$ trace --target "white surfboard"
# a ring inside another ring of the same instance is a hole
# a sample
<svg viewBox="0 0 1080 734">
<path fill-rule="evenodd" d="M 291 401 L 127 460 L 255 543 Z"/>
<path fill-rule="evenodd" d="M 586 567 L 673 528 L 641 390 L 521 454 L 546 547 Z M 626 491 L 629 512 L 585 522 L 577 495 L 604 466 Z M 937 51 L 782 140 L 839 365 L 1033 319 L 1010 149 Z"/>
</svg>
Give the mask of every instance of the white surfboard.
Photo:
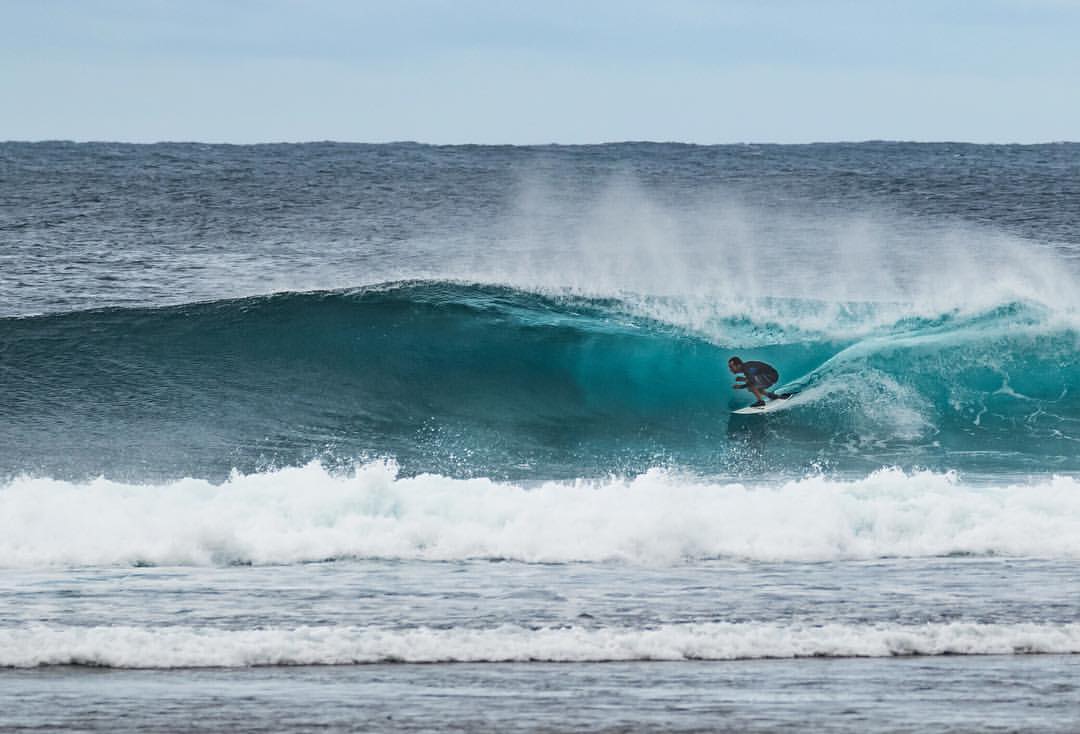
<svg viewBox="0 0 1080 734">
<path fill-rule="evenodd" d="M 749 406 L 732 411 L 733 414 L 740 415 L 749 415 L 760 414 L 779 411 L 792 406 L 792 404 L 798 402 L 797 397 L 798 393 L 793 393 L 790 398 L 784 399 L 767 401 L 765 405 L 761 407 L 755 407 Z"/>
</svg>

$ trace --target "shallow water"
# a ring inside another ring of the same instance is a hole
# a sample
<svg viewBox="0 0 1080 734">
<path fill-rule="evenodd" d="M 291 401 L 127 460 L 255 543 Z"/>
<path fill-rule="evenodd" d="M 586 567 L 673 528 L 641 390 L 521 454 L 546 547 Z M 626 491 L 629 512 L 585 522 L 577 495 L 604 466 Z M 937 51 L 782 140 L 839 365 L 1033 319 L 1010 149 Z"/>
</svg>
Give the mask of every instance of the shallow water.
<svg viewBox="0 0 1080 734">
<path fill-rule="evenodd" d="M 830 660 L 651 663 L 376 665 L 345 668 L 322 667 L 148 671 L 53 668 L 25 671 L 0 671 L 5 730 L 18 732 L 48 728 L 88 731 L 280 731 L 368 730 L 414 732 L 455 731 L 629 731 L 866 732 L 1072 732 L 1077 728 L 1077 656 L 991 657 L 974 658 L 834 659 Z"/>
</svg>

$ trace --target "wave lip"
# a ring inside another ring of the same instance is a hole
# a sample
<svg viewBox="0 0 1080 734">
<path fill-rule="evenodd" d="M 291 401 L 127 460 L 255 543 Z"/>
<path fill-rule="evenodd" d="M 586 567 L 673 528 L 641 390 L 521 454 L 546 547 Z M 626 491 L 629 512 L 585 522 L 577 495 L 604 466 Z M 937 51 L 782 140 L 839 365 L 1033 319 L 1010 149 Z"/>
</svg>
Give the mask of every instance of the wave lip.
<svg viewBox="0 0 1080 734">
<path fill-rule="evenodd" d="M 406 663 L 585 662 L 722 660 L 959 655 L 1080 654 L 1080 624 L 989 624 L 953 622 L 919 625 L 785 624 L 749 622 L 664 625 L 645 629 L 562 627 L 534 629 L 510 625 L 487 629 L 392 629 L 350 626 L 239 630 L 187 627 L 74 627 L 36 626 L 20 629 L 0 629 L 0 667 L 79 665 L 119 668 L 179 668 Z"/>
<path fill-rule="evenodd" d="M 0 568 L 132 564 L 167 565 L 284 564 L 347 558 L 371 558 L 438 561 L 494 558 L 527 562 L 616 562 L 660 564 L 724 557 L 772 561 L 812 561 L 983 554 L 1047 558 L 1080 558 L 1080 479 L 1058 475 L 1027 484 L 972 485 L 949 473 L 880 470 L 857 480 L 812 476 L 757 486 L 654 469 L 635 477 L 519 485 L 483 479 L 458 479 L 432 474 L 401 478 L 393 462 L 375 462 L 356 467 L 350 474 L 334 474 L 314 461 L 306 466 L 232 477 L 220 485 L 193 478 L 156 486 L 123 484 L 102 479 L 83 484 L 50 479 L 19 478 L 0 488 Z"/>
</svg>

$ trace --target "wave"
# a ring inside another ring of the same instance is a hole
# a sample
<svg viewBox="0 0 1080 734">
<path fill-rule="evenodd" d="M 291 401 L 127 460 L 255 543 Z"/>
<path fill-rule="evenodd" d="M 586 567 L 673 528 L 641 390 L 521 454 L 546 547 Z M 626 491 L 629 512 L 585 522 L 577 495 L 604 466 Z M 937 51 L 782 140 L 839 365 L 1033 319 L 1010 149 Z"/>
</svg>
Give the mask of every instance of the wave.
<svg viewBox="0 0 1080 734">
<path fill-rule="evenodd" d="M 487 629 L 384 628 L 345 626 L 247 630 L 179 627 L 63 627 L 38 625 L 17 629 L 0 629 L 0 667 L 78 665 L 120 668 L 177 668 L 396 663 L 669 661 L 956 655 L 1080 654 L 1080 624 L 998 624 L 953 622 L 918 625 L 880 624 L 869 625 L 841 624 L 806 625 L 746 622 L 664 625 L 644 629 L 575 627 L 529 628 L 510 625 Z"/>
<path fill-rule="evenodd" d="M 50 479 L 20 478 L 0 487 L 0 567 L 84 566 L 120 564 L 167 565 L 285 564 L 355 558 L 427 560 L 504 559 L 527 562 L 620 562 L 663 565 L 719 557 L 776 561 L 809 561 L 978 554 L 1080 559 L 1080 479 L 1055 477 L 1024 484 L 967 484 L 952 474 L 882 470 L 856 481 L 814 476 L 754 486 L 687 476 L 658 469 L 627 479 L 521 484 L 430 475 L 400 477 L 391 463 L 375 462 L 338 475 L 313 462 L 307 466 L 233 477 L 220 485 L 194 479 L 154 486 L 124 484 L 102 479 L 83 484 Z"/>
<path fill-rule="evenodd" d="M 919 315 L 896 303 L 832 303 L 774 298 L 745 303 L 638 297 L 588 298 L 461 283 L 410 282 L 346 291 L 287 294 L 159 308 L 110 309 L 0 320 L 0 340 L 5 346 L 0 436 L 0 476 L 27 473 L 79 479 L 101 474 L 119 478 L 157 480 L 191 475 L 222 478 L 234 467 L 247 471 L 323 458 L 394 457 L 406 471 L 513 478 L 575 477 L 639 472 L 659 463 L 736 475 L 786 468 L 796 475 L 817 464 L 863 472 L 885 465 L 1047 472 L 1080 470 L 1080 368 L 1074 359 L 1080 336 L 1071 311 L 1014 301 L 977 311 Z M 725 360 L 732 354 L 775 363 L 788 387 L 806 392 L 800 406 L 764 420 L 728 416 L 746 397 L 731 390 Z"/>
</svg>

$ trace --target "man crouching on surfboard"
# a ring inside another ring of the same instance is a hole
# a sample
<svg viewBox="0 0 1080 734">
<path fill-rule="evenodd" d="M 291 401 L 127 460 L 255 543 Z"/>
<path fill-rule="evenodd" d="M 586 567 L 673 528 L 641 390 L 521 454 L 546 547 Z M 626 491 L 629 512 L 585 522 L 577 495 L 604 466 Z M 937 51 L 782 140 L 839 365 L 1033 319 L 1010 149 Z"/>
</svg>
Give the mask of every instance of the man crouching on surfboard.
<svg viewBox="0 0 1080 734">
<path fill-rule="evenodd" d="M 727 360 L 730 371 L 738 376 L 733 387 L 737 389 L 749 389 L 758 400 L 751 407 L 765 407 L 765 396 L 772 400 L 787 399 L 791 394 L 778 395 L 767 390 L 777 382 L 779 376 L 777 370 L 770 365 L 759 361 L 752 361 L 744 362 L 736 355 Z"/>
</svg>

